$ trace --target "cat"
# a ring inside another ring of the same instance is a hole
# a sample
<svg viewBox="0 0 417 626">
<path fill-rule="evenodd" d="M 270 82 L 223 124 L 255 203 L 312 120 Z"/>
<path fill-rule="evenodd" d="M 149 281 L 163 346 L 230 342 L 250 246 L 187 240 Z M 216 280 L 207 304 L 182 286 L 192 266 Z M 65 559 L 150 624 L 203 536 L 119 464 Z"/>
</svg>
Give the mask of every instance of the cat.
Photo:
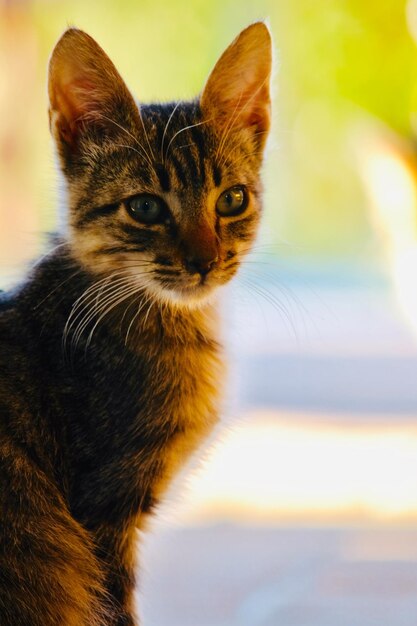
<svg viewBox="0 0 417 626">
<path fill-rule="evenodd" d="M 211 431 L 217 419 L 224 375 L 216 312 L 218 289 L 233 277 L 254 240 L 262 209 L 260 170 L 270 122 L 271 37 L 263 21 L 244 29 L 218 60 L 199 98 L 177 103 L 137 105 L 110 59 L 93 39 L 81 30 L 69 28 L 54 47 L 49 66 L 49 120 L 67 190 L 68 225 L 52 250 L 34 266 L 23 283 L 0 298 L 0 622 L 2 626 L 132 626 L 138 622 L 134 604 L 136 535 L 158 504 L 172 476 Z"/>
</svg>

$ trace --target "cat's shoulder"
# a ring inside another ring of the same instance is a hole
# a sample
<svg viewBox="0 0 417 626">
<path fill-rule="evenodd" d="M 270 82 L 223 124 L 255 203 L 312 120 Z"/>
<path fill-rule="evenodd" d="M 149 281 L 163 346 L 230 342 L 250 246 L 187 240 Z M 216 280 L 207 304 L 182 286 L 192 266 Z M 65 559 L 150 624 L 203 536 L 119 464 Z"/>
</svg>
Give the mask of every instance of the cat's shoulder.
<svg viewBox="0 0 417 626">
<path fill-rule="evenodd" d="M 15 294 L 11 291 L 5 291 L 7 290 L 0 289 L 0 314 L 6 311 L 13 309 L 15 305 L 16 297 L 15 299 Z"/>
</svg>

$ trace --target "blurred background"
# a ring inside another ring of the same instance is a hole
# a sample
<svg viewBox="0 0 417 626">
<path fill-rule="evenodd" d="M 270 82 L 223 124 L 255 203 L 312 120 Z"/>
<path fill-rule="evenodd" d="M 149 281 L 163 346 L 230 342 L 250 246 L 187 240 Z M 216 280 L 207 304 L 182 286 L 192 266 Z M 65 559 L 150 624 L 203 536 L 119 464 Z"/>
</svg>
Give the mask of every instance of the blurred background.
<svg viewBox="0 0 417 626">
<path fill-rule="evenodd" d="M 10 285 L 44 248 L 45 233 L 56 229 L 60 193 L 47 121 L 46 70 L 48 57 L 57 38 L 69 24 L 87 30 L 104 47 L 139 100 L 186 98 L 199 92 L 217 57 L 240 30 L 253 20 L 267 18 L 275 39 L 274 126 L 265 167 L 265 217 L 259 242 L 223 301 L 225 338 L 232 372 L 221 426 L 214 439 L 177 481 L 151 532 L 143 538 L 139 602 L 146 626 L 155 626 L 414 626 L 417 606 L 417 170 L 415 143 L 417 128 L 417 0 L 373 2 L 354 0 L 173 0 L 164 3 L 147 0 L 90 1 L 72 0 L 0 1 L 0 287 Z"/>
</svg>

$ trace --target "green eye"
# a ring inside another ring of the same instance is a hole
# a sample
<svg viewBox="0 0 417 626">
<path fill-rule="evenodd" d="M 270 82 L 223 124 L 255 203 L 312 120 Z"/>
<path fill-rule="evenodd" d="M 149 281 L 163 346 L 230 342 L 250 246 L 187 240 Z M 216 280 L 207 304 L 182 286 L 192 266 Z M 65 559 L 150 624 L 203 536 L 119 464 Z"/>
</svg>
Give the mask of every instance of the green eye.
<svg viewBox="0 0 417 626">
<path fill-rule="evenodd" d="M 165 204 L 161 198 L 148 194 L 142 194 L 129 199 L 125 203 L 126 207 L 130 215 L 137 221 L 146 224 L 151 224 L 162 223 L 167 219 L 168 215 L 167 209 Z"/>
<path fill-rule="evenodd" d="M 238 215 L 246 209 L 248 201 L 247 193 L 244 187 L 240 186 L 235 186 L 222 193 L 218 199 L 216 206 L 217 213 L 221 216 L 233 216 Z"/>
</svg>

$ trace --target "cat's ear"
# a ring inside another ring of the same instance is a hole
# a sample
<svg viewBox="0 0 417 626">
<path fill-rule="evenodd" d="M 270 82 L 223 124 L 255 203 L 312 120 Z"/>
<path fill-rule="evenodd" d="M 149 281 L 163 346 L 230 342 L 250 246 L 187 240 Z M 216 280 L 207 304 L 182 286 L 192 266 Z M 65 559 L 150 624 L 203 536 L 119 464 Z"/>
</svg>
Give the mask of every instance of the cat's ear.
<svg viewBox="0 0 417 626">
<path fill-rule="evenodd" d="M 270 126 L 271 109 L 270 92 L 270 84 L 272 65 L 272 42 L 268 27 L 262 22 L 257 22 L 244 29 L 221 56 L 211 73 L 202 94 L 200 103 L 205 116 L 221 127 L 232 125 L 236 128 L 249 128 L 260 134 L 260 138 L 265 138 Z"/>
<path fill-rule="evenodd" d="M 131 127 L 139 116 L 138 109 L 129 91 L 112 62 L 102 49 L 88 34 L 72 27 L 65 32 L 54 48 L 49 65 L 49 77 L 48 86 L 50 106 L 49 110 L 51 130 L 60 147 L 75 151 L 82 133 L 89 128 L 112 132 L 121 127 Z"/>
</svg>

